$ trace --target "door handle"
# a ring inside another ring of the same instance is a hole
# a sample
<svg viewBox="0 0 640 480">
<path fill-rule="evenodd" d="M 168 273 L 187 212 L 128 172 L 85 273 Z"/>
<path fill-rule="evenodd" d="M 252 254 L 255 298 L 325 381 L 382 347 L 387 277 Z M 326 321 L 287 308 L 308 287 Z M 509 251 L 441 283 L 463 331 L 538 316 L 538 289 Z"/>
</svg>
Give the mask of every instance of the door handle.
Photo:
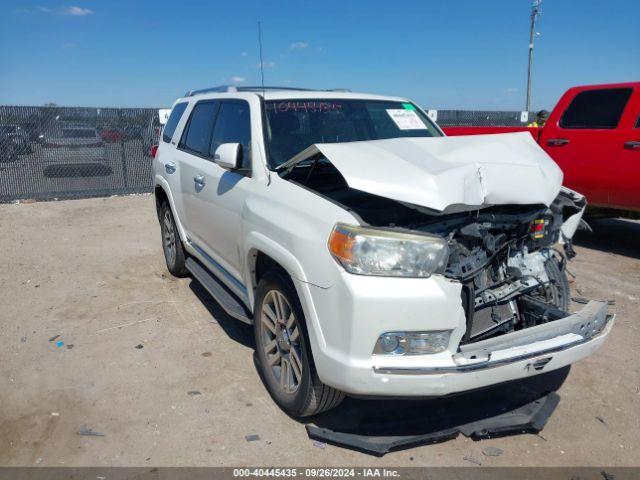
<svg viewBox="0 0 640 480">
<path fill-rule="evenodd" d="M 167 174 L 171 174 L 175 173 L 176 169 L 176 167 L 175 163 L 171 162 L 169 162 L 165 164 L 165 170 Z"/>
<path fill-rule="evenodd" d="M 200 187 L 204 187 L 205 185 L 205 179 L 203 175 L 198 175 L 194 177 L 194 181 L 196 185 Z"/>
<path fill-rule="evenodd" d="M 629 141 L 624 143 L 624 147 L 625 149 L 634 150 L 640 150 L 640 141 Z"/>
<path fill-rule="evenodd" d="M 553 139 L 549 139 L 546 144 L 549 146 L 563 146 L 571 142 L 569 141 L 571 140 L 564 138 L 557 138 Z"/>
</svg>

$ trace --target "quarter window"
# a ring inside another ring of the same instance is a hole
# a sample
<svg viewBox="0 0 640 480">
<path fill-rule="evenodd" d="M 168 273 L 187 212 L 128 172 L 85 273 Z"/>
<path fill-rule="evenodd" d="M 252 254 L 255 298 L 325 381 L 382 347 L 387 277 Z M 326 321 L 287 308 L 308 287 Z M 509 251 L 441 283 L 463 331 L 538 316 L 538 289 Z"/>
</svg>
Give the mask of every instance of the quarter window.
<svg viewBox="0 0 640 480">
<path fill-rule="evenodd" d="M 199 102 L 194 106 L 185 132 L 180 143 L 180 147 L 200 155 L 205 156 L 208 154 L 210 141 L 211 131 L 215 114 L 216 102 Z"/>
<path fill-rule="evenodd" d="M 235 102 L 222 102 L 220 108 L 217 118 L 213 134 L 210 150 L 210 156 L 213 156 L 217 148 L 224 143 L 239 143 L 242 147 L 242 168 L 250 168 L 251 164 L 251 140 L 250 107 L 246 102 L 240 101 Z"/>
<path fill-rule="evenodd" d="M 586 91 L 579 93 L 573 100 L 565 112 L 560 122 L 561 127 L 569 129 L 612 129 L 616 128 L 623 113 L 628 100 L 632 92 L 630 88 L 618 88 L 616 89 L 602 89 Z"/>
<path fill-rule="evenodd" d="M 164 142 L 169 143 L 182 116 L 188 104 L 187 102 L 183 102 L 175 105 L 171 112 L 163 131 L 162 138 Z"/>
</svg>

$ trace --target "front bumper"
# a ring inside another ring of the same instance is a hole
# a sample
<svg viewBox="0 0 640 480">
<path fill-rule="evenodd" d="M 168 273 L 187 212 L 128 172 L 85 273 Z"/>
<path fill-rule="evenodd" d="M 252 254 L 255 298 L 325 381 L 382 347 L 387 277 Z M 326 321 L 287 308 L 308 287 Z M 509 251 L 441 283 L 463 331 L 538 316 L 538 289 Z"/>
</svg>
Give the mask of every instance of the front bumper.
<svg viewBox="0 0 640 480">
<path fill-rule="evenodd" d="M 459 347 L 459 342 L 466 327 L 458 291 L 452 283 L 434 277 L 421 280 L 403 279 L 390 289 L 395 279 L 389 280 L 384 293 L 354 283 L 364 283 L 361 276 L 339 290 L 311 288 L 305 311 L 312 324 L 310 331 L 314 359 L 319 376 L 323 382 L 347 393 L 368 396 L 433 397 L 481 388 L 562 368 L 590 355 L 602 345 L 614 325 L 614 316 L 608 314 L 606 302 L 591 302 L 580 311 L 563 319 Z M 438 330 L 448 328 L 453 331 L 448 351 L 433 355 L 396 356 L 371 354 L 375 340 L 383 332 L 397 330 Z M 313 301 L 310 309 L 308 300 Z"/>
</svg>

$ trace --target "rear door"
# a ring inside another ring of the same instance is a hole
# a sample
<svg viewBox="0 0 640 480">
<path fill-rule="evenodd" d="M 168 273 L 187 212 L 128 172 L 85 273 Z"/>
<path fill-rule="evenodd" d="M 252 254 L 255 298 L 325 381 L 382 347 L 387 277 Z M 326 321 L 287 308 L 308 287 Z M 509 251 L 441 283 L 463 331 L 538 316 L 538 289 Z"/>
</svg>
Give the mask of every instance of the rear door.
<svg viewBox="0 0 640 480">
<path fill-rule="evenodd" d="M 640 210 L 640 87 L 636 86 L 629 104 L 620 124 L 621 140 L 617 147 L 618 152 L 612 177 L 611 200 L 612 205 L 619 208 L 635 210 Z"/>
<path fill-rule="evenodd" d="M 204 100 L 196 103 L 192 108 L 182 134 L 178 142 L 175 154 L 180 186 L 178 190 L 181 196 L 181 219 L 189 241 L 201 246 L 204 242 L 204 224 L 213 220 L 206 217 L 206 203 L 204 198 L 206 185 L 204 173 L 210 166 L 212 162 L 208 155 L 212 130 L 218 106 L 218 102 L 214 100 Z"/>
<path fill-rule="evenodd" d="M 625 136 L 619 125 L 633 91 L 630 87 L 595 87 L 591 89 L 572 89 L 562 98 L 541 133 L 540 144 L 558 164 L 564 172 L 564 185 L 585 195 L 591 205 L 609 206 L 612 202 L 610 197 L 613 181 L 614 166 L 620 153 Z"/>
</svg>

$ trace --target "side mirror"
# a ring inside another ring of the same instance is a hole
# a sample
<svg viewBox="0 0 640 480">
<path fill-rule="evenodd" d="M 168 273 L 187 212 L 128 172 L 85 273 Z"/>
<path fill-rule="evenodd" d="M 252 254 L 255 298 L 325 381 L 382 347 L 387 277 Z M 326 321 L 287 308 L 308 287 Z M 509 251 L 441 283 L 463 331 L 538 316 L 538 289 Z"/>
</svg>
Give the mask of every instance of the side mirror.
<svg viewBox="0 0 640 480">
<path fill-rule="evenodd" d="M 217 148 L 214 154 L 214 162 L 224 168 L 233 170 L 241 167 L 242 147 L 240 143 L 224 143 Z"/>
</svg>

